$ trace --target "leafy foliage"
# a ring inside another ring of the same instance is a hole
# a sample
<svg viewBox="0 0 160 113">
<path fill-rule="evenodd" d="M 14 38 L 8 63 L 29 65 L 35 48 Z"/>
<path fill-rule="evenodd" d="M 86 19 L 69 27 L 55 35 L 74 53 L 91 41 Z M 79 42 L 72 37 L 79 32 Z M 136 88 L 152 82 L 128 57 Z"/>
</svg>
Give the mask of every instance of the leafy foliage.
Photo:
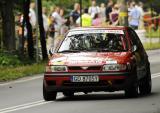
<svg viewBox="0 0 160 113">
<path fill-rule="evenodd" d="M 7 53 L 8 54 L 4 53 L 1 52 L 0 55 L 0 66 L 17 66 L 22 64 L 22 63 L 19 59 L 17 55 L 14 55 Z"/>
</svg>

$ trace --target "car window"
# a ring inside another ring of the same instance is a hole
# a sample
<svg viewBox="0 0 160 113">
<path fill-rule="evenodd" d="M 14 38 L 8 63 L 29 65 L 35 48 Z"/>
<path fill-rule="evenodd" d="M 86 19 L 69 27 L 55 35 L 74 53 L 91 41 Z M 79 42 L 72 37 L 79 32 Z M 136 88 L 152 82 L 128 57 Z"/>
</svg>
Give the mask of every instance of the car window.
<svg viewBox="0 0 160 113">
<path fill-rule="evenodd" d="M 143 48 L 142 44 L 138 36 L 135 32 L 134 30 L 130 29 L 129 31 L 129 35 L 131 38 L 132 43 L 131 41 L 132 45 L 135 45 L 139 47 L 137 48 Z"/>
<path fill-rule="evenodd" d="M 59 52 L 70 50 L 87 51 L 107 51 L 111 52 L 118 51 L 126 51 L 128 50 L 128 46 L 126 38 L 124 34 L 118 33 L 102 33 L 96 32 L 86 33 L 80 32 L 82 33 L 75 33 L 71 34 L 69 33 L 64 40 L 61 46 L 58 51 Z"/>
</svg>

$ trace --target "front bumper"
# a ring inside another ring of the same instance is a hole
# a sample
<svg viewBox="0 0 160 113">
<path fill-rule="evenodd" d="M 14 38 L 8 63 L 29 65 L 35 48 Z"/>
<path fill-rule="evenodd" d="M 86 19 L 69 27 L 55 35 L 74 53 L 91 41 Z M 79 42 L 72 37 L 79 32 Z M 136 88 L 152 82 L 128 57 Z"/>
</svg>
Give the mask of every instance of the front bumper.
<svg viewBox="0 0 160 113">
<path fill-rule="evenodd" d="M 108 72 L 106 73 L 45 73 L 44 78 L 44 84 L 47 90 L 50 91 L 54 91 L 61 92 L 66 91 L 83 92 L 101 91 L 114 91 L 123 90 L 128 87 L 129 87 L 129 85 L 133 83 L 135 77 L 129 72 L 112 72 L 108 73 Z M 99 76 L 99 82 L 82 82 L 78 83 L 74 82 L 71 82 L 71 77 L 76 75 L 79 76 L 79 75 L 82 76 L 96 75 Z"/>
</svg>

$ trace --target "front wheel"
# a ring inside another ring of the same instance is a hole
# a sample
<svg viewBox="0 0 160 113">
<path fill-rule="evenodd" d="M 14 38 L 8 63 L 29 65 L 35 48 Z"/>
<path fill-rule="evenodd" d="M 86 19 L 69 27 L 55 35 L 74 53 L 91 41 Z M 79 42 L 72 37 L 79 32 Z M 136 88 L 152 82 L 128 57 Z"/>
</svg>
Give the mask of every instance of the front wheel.
<svg viewBox="0 0 160 113">
<path fill-rule="evenodd" d="M 137 97 L 138 97 L 138 86 L 139 85 L 135 84 L 131 86 L 125 90 L 125 96 L 130 98 Z"/>
<path fill-rule="evenodd" d="M 143 95 L 150 94 L 151 93 L 152 85 L 151 77 L 150 68 L 147 69 L 147 74 L 144 78 L 140 80 L 139 86 L 140 94 Z"/>
<path fill-rule="evenodd" d="M 43 83 L 43 97 L 45 101 L 51 101 L 56 99 L 57 93 L 58 92 L 51 91 L 47 91 Z"/>
<path fill-rule="evenodd" d="M 130 80 L 128 80 L 129 84 L 126 88 L 125 91 L 125 96 L 131 98 L 138 97 L 139 90 L 137 89 L 139 88 L 137 76 L 137 69 L 135 68 L 132 73 Z"/>
</svg>

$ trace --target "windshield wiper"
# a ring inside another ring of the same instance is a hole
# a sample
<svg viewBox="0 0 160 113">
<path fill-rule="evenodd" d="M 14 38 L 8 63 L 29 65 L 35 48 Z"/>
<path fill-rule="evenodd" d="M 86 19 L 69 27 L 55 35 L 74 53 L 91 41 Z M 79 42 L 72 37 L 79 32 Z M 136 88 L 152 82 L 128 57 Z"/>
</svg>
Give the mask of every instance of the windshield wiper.
<svg viewBox="0 0 160 113">
<path fill-rule="evenodd" d="M 115 49 L 111 48 L 100 48 L 99 47 L 98 52 L 121 52 L 122 50 Z"/>
<path fill-rule="evenodd" d="M 110 52 L 112 50 L 108 48 L 98 48 L 97 51 L 100 52 Z"/>
<path fill-rule="evenodd" d="M 61 51 L 58 51 L 58 53 L 70 53 L 71 52 L 72 53 L 81 52 L 78 50 L 65 50 Z"/>
</svg>

